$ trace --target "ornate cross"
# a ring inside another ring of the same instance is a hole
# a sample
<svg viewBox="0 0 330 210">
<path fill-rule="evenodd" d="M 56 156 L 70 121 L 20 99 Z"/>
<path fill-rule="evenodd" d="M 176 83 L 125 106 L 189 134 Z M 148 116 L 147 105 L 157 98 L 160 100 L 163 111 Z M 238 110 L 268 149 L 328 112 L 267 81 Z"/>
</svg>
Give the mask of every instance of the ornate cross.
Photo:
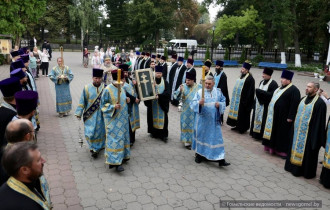
<svg viewBox="0 0 330 210">
<path fill-rule="evenodd" d="M 146 94 L 146 96 L 149 96 L 148 85 L 147 87 L 147 82 L 148 82 L 150 81 L 145 78 L 148 77 L 144 74 L 143 73 L 141 77 L 143 80 L 141 81 L 142 85 L 143 83 L 145 88 Z"/>
</svg>

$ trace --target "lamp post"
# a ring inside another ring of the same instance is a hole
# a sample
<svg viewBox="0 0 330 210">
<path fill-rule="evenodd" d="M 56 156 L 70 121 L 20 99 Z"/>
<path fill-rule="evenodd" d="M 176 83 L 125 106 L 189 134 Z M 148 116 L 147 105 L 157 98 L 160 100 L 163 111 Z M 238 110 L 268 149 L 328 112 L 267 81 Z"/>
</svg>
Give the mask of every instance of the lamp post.
<svg viewBox="0 0 330 210">
<path fill-rule="evenodd" d="M 211 60 L 213 63 L 213 58 L 214 44 L 214 36 L 215 26 L 212 26 L 212 32 L 213 30 L 212 37 L 211 52 Z"/>
<path fill-rule="evenodd" d="M 108 39 L 109 45 L 110 47 L 110 29 L 111 25 L 110 24 L 106 24 L 106 28 L 107 27 L 109 31 L 107 32 L 109 33 L 108 37 L 109 41 Z"/>
<path fill-rule="evenodd" d="M 329 46 L 327 60 L 326 65 L 329 65 L 330 59 L 330 39 L 329 42 Z M 330 20 L 327 24 L 328 31 L 330 34 Z"/>
<path fill-rule="evenodd" d="M 185 31 L 185 38 L 187 39 L 188 28 L 186 26 Z"/>
<path fill-rule="evenodd" d="M 99 18 L 98 16 L 99 28 L 99 50 L 102 46 L 100 45 L 102 45 L 102 41 L 101 38 L 102 40 L 101 31 L 101 26 L 103 19 L 101 16 Z"/>
</svg>

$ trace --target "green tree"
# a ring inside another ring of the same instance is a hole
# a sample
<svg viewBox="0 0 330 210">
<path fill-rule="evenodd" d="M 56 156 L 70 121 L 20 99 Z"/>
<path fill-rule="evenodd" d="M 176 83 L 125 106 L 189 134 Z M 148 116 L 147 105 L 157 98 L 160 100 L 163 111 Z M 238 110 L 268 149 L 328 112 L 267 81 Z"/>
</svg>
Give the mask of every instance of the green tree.
<svg viewBox="0 0 330 210">
<path fill-rule="evenodd" d="M 240 44 L 253 44 L 254 40 L 258 44 L 262 45 L 264 40 L 263 37 L 263 30 L 264 26 L 263 22 L 259 19 L 258 12 L 252 5 L 250 8 L 241 11 L 242 16 L 229 16 L 225 15 L 216 21 L 216 25 L 215 34 L 215 38 L 223 40 L 230 40 L 234 41 L 236 45 Z M 243 43 L 241 37 L 248 39 Z M 212 33 L 211 29 L 208 33 Z"/>
<path fill-rule="evenodd" d="M 116 54 L 120 52 L 119 47 L 117 45 L 115 51 Z"/>
<path fill-rule="evenodd" d="M 229 60 L 229 50 L 230 49 L 226 48 L 224 58 L 224 60 Z"/>
<path fill-rule="evenodd" d="M 167 61 L 168 57 L 168 51 L 166 47 L 164 49 L 164 55 Z"/>
<path fill-rule="evenodd" d="M 189 56 L 188 48 L 186 48 L 185 51 L 184 55 L 184 59 L 187 60 Z"/>
<path fill-rule="evenodd" d="M 3 0 L 0 4 L 0 34 L 11 34 L 15 40 L 15 45 L 19 44 L 22 34 L 27 31 L 27 24 L 31 22 L 34 23 L 38 22 L 38 19 L 43 16 L 46 10 L 46 0 L 32 0 L 28 1 L 14 0 Z"/>
<path fill-rule="evenodd" d="M 80 27 L 81 33 L 81 40 L 84 40 L 84 34 L 92 31 L 92 30 L 99 25 L 94 23 L 98 23 L 98 18 L 101 14 L 99 11 L 99 0 L 73 0 L 73 5 L 69 6 L 68 5 L 70 17 L 72 21 L 78 23 L 76 24 Z M 81 50 L 83 47 L 83 42 L 81 42 Z"/>
<path fill-rule="evenodd" d="M 205 60 L 204 58 L 205 61 L 210 59 L 210 51 L 208 46 L 205 54 Z M 212 62 L 212 61 L 211 60 L 211 62 Z"/>
</svg>

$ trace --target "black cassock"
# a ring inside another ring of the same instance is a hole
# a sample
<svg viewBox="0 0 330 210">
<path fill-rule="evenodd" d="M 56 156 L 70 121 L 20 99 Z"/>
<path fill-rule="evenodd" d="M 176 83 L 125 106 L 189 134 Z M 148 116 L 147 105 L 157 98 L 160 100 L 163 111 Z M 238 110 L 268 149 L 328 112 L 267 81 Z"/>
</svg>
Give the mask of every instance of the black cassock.
<svg viewBox="0 0 330 210">
<path fill-rule="evenodd" d="M 144 65 L 145 64 L 143 67 L 143 69 L 150 68 L 151 59 L 149 58 L 145 61 Z"/>
<path fill-rule="evenodd" d="M 4 136 L 7 125 L 11 122 L 13 117 L 16 116 L 16 112 L 15 112 L 12 110 L 2 106 L 1 108 L 0 106 L 0 161 L 2 157 L 3 148 L 7 145 L 7 141 Z M 1 163 L 0 165 L 0 187 L 6 180 L 7 182 L 8 177 L 3 168 L 2 167 Z M 13 108 L 15 108 L 14 105 Z"/>
<path fill-rule="evenodd" d="M 37 209 L 43 210 L 43 208 L 37 202 L 18 192 L 12 189 L 5 182 L 0 188 L 0 202 L 1 206 L 0 208 L 6 210 L 39 210 Z M 38 184 L 33 185 L 30 183 L 25 185 L 33 192 L 37 189 L 39 196 L 42 196 L 42 192 L 41 190 L 40 183 Z M 36 196 L 38 196 L 37 193 Z M 45 198 L 40 198 L 43 199 Z"/>
<path fill-rule="evenodd" d="M 322 185 L 326 188 L 330 188 L 330 169 L 323 166 L 322 169 L 322 171 L 320 177 L 320 181 Z M 328 132 L 330 132 L 328 129 L 328 127 L 327 125 L 326 130 L 326 134 L 324 143 L 323 147 L 325 148 L 326 147 L 327 139 L 327 135 L 330 135 Z M 330 116 L 329 115 L 328 121 L 328 125 L 329 125 L 330 120 Z"/>
<path fill-rule="evenodd" d="M 141 59 L 141 57 L 138 57 L 135 62 L 134 70 L 138 70 L 139 68 L 139 62 Z"/>
<path fill-rule="evenodd" d="M 144 69 L 144 65 L 146 61 L 146 59 L 142 58 L 144 59 L 140 60 L 140 64 L 138 68 L 139 69 Z"/>
<path fill-rule="evenodd" d="M 287 122 L 287 119 L 294 121 L 299 103 L 301 98 L 300 93 L 296 86 L 292 85 L 279 97 L 274 106 L 273 121 L 272 131 L 271 135 L 270 140 L 264 139 L 263 140 L 262 144 L 271 148 L 277 151 L 277 152 L 281 152 L 288 153 L 290 142 L 291 142 L 290 135 L 293 122 Z M 280 87 L 285 88 L 286 87 Z"/>
<path fill-rule="evenodd" d="M 221 90 L 221 91 L 225 97 L 226 99 L 226 106 L 228 106 L 230 102 L 228 91 L 227 78 L 226 74 L 224 73 L 226 72 L 223 72 L 220 78 L 220 80 L 218 84 L 217 88 L 220 88 Z M 214 77 L 216 77 L 218 75 L 216 72 Z"/>
<path fill-rule="evenodd" d="M 231 119 L 228 116 L 227 120 L 227 124 L 230 126 L 235 127 L 236 125 L 236 129 L 241 133 L 243 133 L 246 131 L 250 128 L 250 116 L 254 101 L 255 85 L 255 81 L 252 75 L 250 73 L 249 75 L 246 79 L 241 93 L 240 101 L 238 113 L 237 120 Z"/>
<path fill-rule="evenodd" d="M 320 147 L 324 145 L 324 142 L 326 134 L 325 130 L 326 120 L 327 107 L 323 100 L 319 98 L 314 105 L 312 116 L 309 123 L 309 127 L 307 137 L 302 165 L 303 166 L 299 166 L 295 165 L 290 162 L 292 143 L 293 143 L 293 130 L 292 128 L 290 147 L 289 151 L 285 165 L 285 170 L 291 172 L 295 176 L 303 176 L 308 179 L 316 177 L 317 166 L 318 162 L 318 158 Z M 306 105 L 311 102 L 314 97 L 308 97 L 305 102 Z"/>
<path fill-rule="evenodd" d="M 164 64 L 158 63 L 158 65 L 163 67 L 162 73 L 163 75 L 164 80 L 166 81 L 167 77 L 168 67 L 166 62 L 162 63 Z"/>
<path fill-rule="evenodd" d="M 169 82 L 170 94 L 172 94 L 172 89 L 175 77 L 177 71 L 180 71 L 178 72 L 178 76 L 177 78 L 175 87 L 173 92 L 178 89 L 178 88 L 182 83 L 183 78 L 185 70 L 187 69 L 185 65 L 182 64 L 181 66 L 178 65 L 173 65 L 173 66 L 170 71 L 169 76 Z M 171 103 L 176 106 L 179 104 L 179 101 L 175 99 L 174 99 L 170 101 L 172 102 Z M 174 67 L 176 66 L 176 68 Z"/>
<path fill-rule="evenodd" d="M 254 106 L 252 118 L 251 123 L 250 134 L 253 138 L 258 139 L 262 139 L 263 134 L 268 110 L 268 106 L 270 102 L 274 92 L 278 87 L 278 85 L 276 81 L 272 80 L 268 87 L 267 91 L 257 88 L 256 91 L 256 97 L 261 105 L 264 105 L 264 110 L 262 119 L 262 123 L 260 133 L 254 132 L 253 132 L 255 113 L 256 104 Z M 259 86 L 259 88 L 262 82 L 266 86 L 269 81 L 270 80 L 264 80 L 260 82 Z M 257 102 L 255 100 L 254 104 Z"/>
<path fill-rule="evenodd" d="M 128 119 L 129 125 L 130 141 L 130 144 L 132 147 L 135 142 L 135 131 L 133 132 L 131 127 L 130 118 L 132 112 L 132 108 L 134 104 L 135 102 L 136 104 L 136 99 L 139 98 L 132 95 L 127 92 L 126 93 L 126 97 L 130 98 L 130 103 L 128 103 L 128 111 L 129 115 Z M 129 84 L 129 80 L 132 80 L 128 78 L 125 79 L 128 84 Z M 136 86 L 133 87 L 136 88 Z"/>
<path fill-rule="evenodd" d="M 152 104 L 152 100 L 144 101 L 144 103 L 147 107 L 147 117 L 148 133 L 150 133 L 153 137 L 162 139 L 168 137 L 168 116 L 169 106 L 170 96 L 171 96 L 169 87 L 168 83 L 164 80 L 165 85 L 165 89 L 163 93 L 162 94 L 158 94 L 158 99 L 158 103 L 160 107 L 164 112 L 165 116 L 164 126 L 163 129 L 157 129 L 153 127 L 153 123 Z M 161 81 L 161 80 L 156 78 L 156 82 L 158 85 Z M 156 100 L 157 100 L 157 99 L 153 99 Z"/>
</svg>

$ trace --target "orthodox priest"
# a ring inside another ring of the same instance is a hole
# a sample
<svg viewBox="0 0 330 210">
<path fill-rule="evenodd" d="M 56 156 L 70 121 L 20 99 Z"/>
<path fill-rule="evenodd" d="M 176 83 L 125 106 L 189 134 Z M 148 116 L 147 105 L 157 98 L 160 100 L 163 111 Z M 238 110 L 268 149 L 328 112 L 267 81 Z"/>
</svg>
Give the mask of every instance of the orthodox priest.
<svg viewBox="0 0 330 210">
<path fill-rule="evenodd" d="M 92 80 L 93 80 L 92 84 L 85 85 L 81 95 L 79 103 L 75 112 L 75 116 L 80 120 L 82 116 L 85 127 L 84 131 L 86 140 L 88 144 L 91 156 L 96 159 L 100 151 L 104 148 L 105 142 L 105 130 L 104 121 L 100 106 L 101 98 L 105 85 L 102 83 L 103 71 L 104 70 L 95 68 L 93 70 Z"/>
<path fill-rule="evenodd" d="M 160 138 L 162 141 L 167 142 L 168 132 L 168 120 L 169 102 L 171 94 L 168 83 L 164 79 L 162 76 L 163 67 L 159 66 L 155 66 L 155 90 L 157 95 L 156 99 L 150 100 L 144 102 L 147 107 L 147 115 L 148 133 L 150 133 L 152 138 Z"/>
<path fill-rule="evenodd" d="M 106 160 L 106 164 L 108 164 L 110 169 L 115 167 L 117 172 L 121 172 L 124 171 L 122 164 L 130 159 L 130 148 L 129 127 L 129 123 L 128 108 L 127 103 L 129 103 L 129 98 L 127 98 L 124 90 L 122 86 L 123 84 L 121 81 L 124 77 L 120 70 L 112 70 L 113 83 L 107 86 L 104 90 L 101 99 L 101 109 L 103 114 L 105 125 L 106 133 L 105 154 Z"/>
<path fill-rule="evenodd" d="M 190 103 L 191 103 L 196 93 L 200 87 L 199 85 L 195 83 L 196 79 L 196 71 L 189 71 L 191 72 L 186 72 L 186 80 L 185 84 L 180 85 L 180 87 L 176 90 L 174 94 L 174 98 L 177 100 L 182 101 L 182 111 L 180 117 L 180 122 L 181 134 L 180 139 L 186 148 L 190 150 L 191 148 L 192 141 L 193 137 L 193 131 L 194 127 L 195 115 L 193 111 L 190 107 Z"/>
<path fill-rule="evenodd" d="M 162 72 L 164 80 L 166 80 L 167 76 L 168 69 L 167 69 L 168 67 L 166 62 L 166 58 L 165 56 L 161 56 L 159 60 L 159 61 L 158 65 L 163 67 L 163 74 Z"/>
<path fill-rule="evenodd" d="M 129 66 L 126 64 L 122 64 L 118 67 L 124 72 L 124 78 L 123 80 L 124 84 L 123 89 L 124 89 L 126 93 L 126 97 L 130 97 L 130 101 L 128 104 L 129 125 L 130 141 L 130 146 L 133 146 L 135 142 L 135 131 L 140 128 L 140 126 L 139 105 L 140 101 L 137 94 L 136 87 L 133 82 L 129 77 L 128 68 Z"/>
<path fill-rule="evenodd" d="M 116 66 L 112 64 L 111 59 L 109 55 L 106 55 L 104 58 L 104 62 L 101 66 L 100 69 L 104 70 L 103 80 L 105 85 L 108 85 L 112 83 L 112 79 L 111 72 L 112 70 L 116 70 L 117 68 Z"/>
<path fill-rule="evenodd" d="M 330 117 L 329 115 L 328 122 L 326 131 L 327 133 L 326 135 L 325 150 L 323 164 L 322 171 L 320 177 L 320 183 L 326 188 L 330 188 L 330 122 Z"/>
<path fill-rule="evenodd" d="M 278 85 L 271 77 L 274 71 L 270 68 L 266 67 L 263 71 L 263 76 L 262 74 L 263 79 L 260 83 L 258 88 L 256 90 L 256 95 L 254 109 L 252 117 L 251 124 L 250 134 L 253 138 L 261 140 L 264 130 L 267 114 L 268 110 L 268 106 L 275 90 L 278 88 Z"/>
<path fill-rule="evenodd" d="M 57 66 L 53 67 L 49 75 L 50 80 L 55 83 L 56 97 L 56 110 L 58 114 L 59 112 L 59 117 L 61 118 L 68 115 L 72 108 L 72 98 L 70 92 L 70 82 L 73 80 L 74 76 L 71 70 L 68 66 L 63 65 L 63 60 L 61 57 L 57 59 Z"/>
<path fill-rule="evenodd" d="M 186 81 L 186 73 L 189 72 L 194 72 L 195 76 L 196 74 L 196 70 L 194 68 L 194 60 L 190 58 L 187 59 L 186 67 L 187 67 L 185 72 L 184 73 L 183 79 L 182 81 L 183 85 Z M 196 82 L 196 77 L 195 80 L 194 82 Z"/>
<path fill-rule="evenodd" d="M 308 179 L 314 178 L 316 175 L 318 161 L 319 151 L 321 146 L 324 146 L 324 142 L 326 134 L 325 130 L 327 109 L 326 105 L 317 93 L 320 87 L 319 83 L 313 82 L 308 82 L 306 90 L 306 95 L 300 102 L 298 106 L 297 114 L 294 123 L 294 130 L 293 137 L 291 141 L 291 145 L 285 165 L 285 170 L 291 172 L 295 176 L 302 176 Z"/>
<path fill-rule="evenodd" d="M 230 101 L 228 92 L 227 77 L 224 71 L 223 70 L 224 62 L 219 60 L 216 61 L 216 62 L 214 78 L 215 80 L 215 87 L 220 89 L 224 96 L 225 96 L 226 100 L 226 108 L 230 103 Z M 221 116 L 221 124 L 223 124 L 223 113 Z"/>
<path fill-rule="evenodd" d="M 203 89 L 199 89 L 195 95 L 191 103 L 190 102 L 190 107 L 196 115 L 195 118 L 194 133 L 193 137 L 192 148 L 196 153 L 195 162 L 200 164 L 203 160 L 207 160 L 219 162 L 219 166 L 227 166 L 231 164 L 225 161 L 225 154 L 224 145 L 220 123 L 220 115 L 224 113 L 225 107 L 225 98 L 219 89 L 214 87 L 215 82 L 213 76 L 208 76 L 205 82 L 205 86 L 204 99 L 202 93 Z"/>
<path fill-rule="evenodd" d="M 292 84 L 292 80 L 294 73 L 287 70 L 283 70 L 281 77 L 281 87 L 277 88 L 274 92 L 271 100 L 269 104 L 263 137 L 264 150 L 270 152 L 271 155 L 275 153 L 283 158 L 286 158 L 289 148 L 291 140 L 290 135 L 291 128 L 297 112 L 297 108 L 299 104 L 300 100 L 300 92 L 297 87 Z"/>
<path fill-rule="evenodd" d="M 204 62 L 205 70 L 205 77 L 207 78 L 209 76 L 213 76 L 213 72 L 212 74 L 211 69 L 212 63 L 209 59 Z"/>
<path fill-rule="evenodd" d="M 177 89 L 182 83 L 183 76 L 185 71 L 186 71 L 186 67 L 187 66 L 183 65 L 184 58 L 182 57 L 178 57 L 178 60 L 176 69 L 171 69 L 169 76 L 169 85 L 171 89 L 171 104 L 175 105 L 173 106 L 178 106 L 179 102 L 178 100 L 174 99 L 174 93 Z"/>
<path fill-rule="evenodd" d="M 241 76 L 237 79 L 233 90 L 231 102 L 227 122 L 228 125 L 233 127 L 232 130 L 236 130 L 241 134 L 247 131 L 250 127 L 250 116 L 251 110 L 253 106 L 255 89 L 255 81 L 251 73 L 249 73 L 251 66 L 251 64 L 247 62 L 244 62 L 241 71 Z"/>
<path fill-rule="evenodd" d="M 168 67 L 167 76 L 165 77 L 167 82 L 170 83 L 170 72 L 175 71 L 177 67 L 178 63 L 177 65 L 177 56 L 176 54 L 172 54 L 171 59 L 171 66 Z M 164 72 L 163 73 L 164 75 Z"/>
</svg>

